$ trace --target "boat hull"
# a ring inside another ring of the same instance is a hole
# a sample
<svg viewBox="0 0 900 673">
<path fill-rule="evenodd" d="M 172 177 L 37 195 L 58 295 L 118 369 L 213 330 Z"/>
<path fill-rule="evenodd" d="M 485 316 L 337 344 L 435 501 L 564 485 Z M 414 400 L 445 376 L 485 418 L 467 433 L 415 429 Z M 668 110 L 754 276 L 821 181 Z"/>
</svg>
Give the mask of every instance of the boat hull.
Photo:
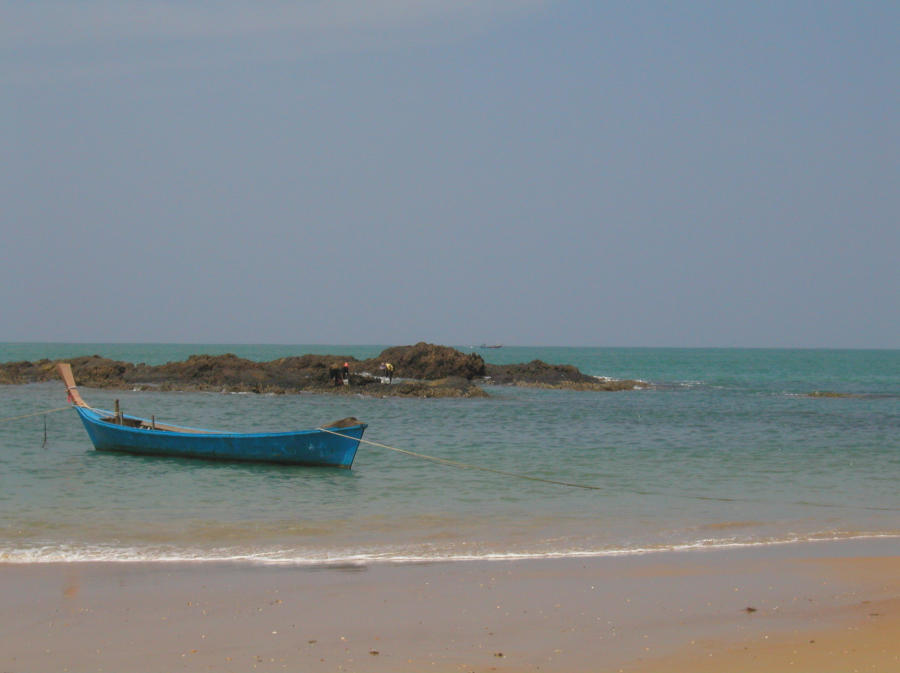
<svg viewBox="0 0 900 673">
<path fill-rule="evenodd" d="M 120 452 L 135 454 L 195 458 L 211 460 L 261 462 L 299 465 L 339 467 L 349 469 L 352 465 L 360 440 L 367 425 L 362 424 L 325 431 L 320 429 L 273 433 L 223 433 L 185 428 L 183 432 L 144 428 L 130 427 L 103 420 L 112 414 L 91 408 L 75 407 L 96 450 Z M 145 420 L 127 416 L 125 420 L 138 421 Z"/>
</svg>

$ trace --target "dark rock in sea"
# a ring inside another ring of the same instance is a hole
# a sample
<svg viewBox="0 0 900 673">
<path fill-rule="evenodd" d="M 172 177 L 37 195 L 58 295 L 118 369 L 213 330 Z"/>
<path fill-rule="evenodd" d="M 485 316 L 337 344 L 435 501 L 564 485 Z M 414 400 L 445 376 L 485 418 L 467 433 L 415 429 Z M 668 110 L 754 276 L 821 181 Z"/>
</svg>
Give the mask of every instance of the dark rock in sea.
<svg viewBox="0 0 900 673">
<path fill-rule="evenodd" d="M 479 354 L 463 353 L 453 348 L 425 343 L 388 348 L 376 358 L 361 361 L 349 356 L 304 355 L 282 358 L 268 362 L 256 362 L 233 355 L 192 355 L 187 360 L 154 366 L 113 360 L 96 355 L 69 359 L 77 382 L 80 386 L 98 388 L 239 392 L 290 394 L 306 392 L 437 398 L 442 397 L 485 397 L 484 384 L 531 386 L 585 390 L 624 390 L 646 387 L 642 382 L 602 380 L 583 374 L 574 366 L 549 364 L 536 360 L 528 364 L 508 365 L 487 365 Z M 57 379 L 56 362 L 45 359 L 35 362 L 12 362 L 0 364 L 0 384 L 18 384 Z M 394 383 L 387 383 L 380 366 L 389 361 L 395 366 Z M 349 385 L 341 383 L 340 372 L 345 361 L 350 366 Z"/>
<path fill-rule="evenodd" d="M 481 356 L 473 353 L 465 354 L 453 348 L 421 342 L 412 346 L 401 346 L 389 348 L 382 352 L 374 362 L 391 362 L 404 377 L 432 380 L 453 376 L 469 380 L 485 376 L 485 363 Z"/>
<path fill-rule="evenodd" d="M 573 365 L 552 365 L 537 359 L 525 364 L 495 365 L 486 365 L 486 373 L 491 384 L 582 390 L 615 391 L 640 389 L 648 387 L 645 381 L 629 380 L 604 379 L 584 374 Z"/>
</svg>

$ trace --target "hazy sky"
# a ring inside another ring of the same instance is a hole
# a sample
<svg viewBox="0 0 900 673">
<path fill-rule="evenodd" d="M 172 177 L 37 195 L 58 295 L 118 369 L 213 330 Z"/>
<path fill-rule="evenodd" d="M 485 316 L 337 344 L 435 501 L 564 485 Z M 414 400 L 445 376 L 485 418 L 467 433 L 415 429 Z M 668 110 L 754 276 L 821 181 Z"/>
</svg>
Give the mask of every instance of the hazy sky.
<svg viewBox="0 0 900 673">
<path fill-rule="evenodd" d="M 547 0 L 0 0 L 0 341 L 129 341 L 407 344 L 421 340 L 460 345 L 490 342 L 524 345 L 900 347 L 900 2 L 619 2 Z"/>
</svg>

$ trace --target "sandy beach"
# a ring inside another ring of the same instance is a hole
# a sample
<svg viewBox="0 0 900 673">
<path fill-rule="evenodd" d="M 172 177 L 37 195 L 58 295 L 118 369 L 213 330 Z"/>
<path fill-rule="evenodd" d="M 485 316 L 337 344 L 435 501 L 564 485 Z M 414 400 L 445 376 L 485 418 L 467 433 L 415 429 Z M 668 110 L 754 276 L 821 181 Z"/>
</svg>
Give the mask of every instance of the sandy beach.
<svg viewBox="0 0 900 673">
<path fill-rule="evenodd" d="M 0 566 L 0 664 L 4 673 L 31 671 L 243 671 L 248 670 L 381 671 L 586 671 L 900 671 L 900 542 L 869 540 L 712 551 L 669 552 L 626 557 L 304 568 L 230 564 L 49 564 Z"/>
</svg>

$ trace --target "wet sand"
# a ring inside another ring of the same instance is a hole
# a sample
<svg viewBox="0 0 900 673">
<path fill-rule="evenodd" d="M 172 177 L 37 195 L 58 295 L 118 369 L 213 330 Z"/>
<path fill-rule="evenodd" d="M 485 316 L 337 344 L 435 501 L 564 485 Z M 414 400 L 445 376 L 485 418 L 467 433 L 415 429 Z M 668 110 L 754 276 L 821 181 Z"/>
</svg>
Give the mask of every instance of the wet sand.
<svg viewBox="0 0 900 673">
<path fill-rule="evenodd" d="M 373 673 L 427 671 L 651 672 L 900 671 L 900 540 L 797 544 L 765 548 L 660 553 L 634 557 L 447 563 L 310 569 L 233 564 L 94 564 L 0 565 L 0 672 L 13 673 L 28 671 L 369 671 Z"/>
</svg>

